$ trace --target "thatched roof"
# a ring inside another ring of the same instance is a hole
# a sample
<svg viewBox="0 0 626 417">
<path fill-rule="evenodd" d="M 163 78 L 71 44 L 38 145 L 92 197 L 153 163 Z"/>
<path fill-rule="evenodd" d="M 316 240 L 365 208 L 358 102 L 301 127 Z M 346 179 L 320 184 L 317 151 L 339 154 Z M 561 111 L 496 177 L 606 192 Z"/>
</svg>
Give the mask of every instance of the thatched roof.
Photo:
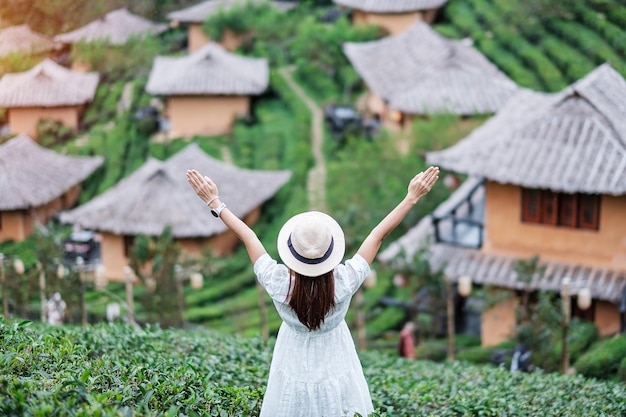
<svg viewBox="0 0 626 417">
<path fill-rule="evenodd" d="M 527 285 L 519 279 L 514 267 L 520 259 L 512 256 L 488 253 L 477 250 L 454 247 L 446 245 L 433 245 L 430 249 L 429 260 L 432 266 L 436 269 L 443 267 L 446 274 L 455 283 L 459 277 L 466 275 L 472 278 L 473 283 L 511 289 L 523 289 Z M 571 280 L 570 287 L 573 292 L 584 287 L 590 288 L 593 299 L 605 300 L 619 304 L 623 289 L 626 284 L 626 271 L 578 264 L 543 260 L 540 259 L 539 266 L 547 268 L 542 276 L 536 276 L 529 284 L 529 288 L 533 290 L 543 290 L 560 291 L 562 279 L 568 276 Z"/>
<path fill-rule="evenodd" d="M 20 73 L 6 74 L 0 79 L 0 107 L 48 107 L 78 105 L 92 101 L 99 81 L 99 75 L 95 73 L 84 73 L 72 71 L 59 65 L 50 59 L 46 59 L 28 71 Z"/>
<path fill-rule="evenodd" d="M 213 41 L 191 54 L 183 57 L 169 57 L 157 56 L 152 67 L 146 89 L 150 94 L 169 95 L 240 95 L 259 94 L 267 89 L 269 82 L 269 67 L 266 59 L 245 57 L 228 52 Z"/>
<path fill-rule="evenodd" d="M 206 206 L 197 196 L 186 180 L 186 171 L 193 168 L 210 177 L 218 184 L 221 198 L 237 216 L 243 217 L 272 197 L 290 179 L 291 171 L 258 171 L 241 169 L 221 162 L 208 156 L 195 144 L 191 144 L 166 161 L 150 159 L 138 170 L 104 193 L 78 208 L 61 214 L 60 218 L 62 222 L 80 225 L 84 228 L 124 235 L 160 235 L 166 226 L 171 226 L 174 238 L 208 237 L 225 232 L 227 229 L 223 222 L 215 220 Z"/>
<path fill-rule="evenodd" d="M 73 31 L 58 35 L 54 39 L 55 41 L 68 44 L 80 42 L 85 42 L 104 41 L 114 45 L 121 45 L 127 42 L 131 37 L 155 35 L 167 30 L 167 25 L 153 22 L 142 17 L 131 13 L 126 8 L 122 8 L 110 12 L 98 19 L 84 26 Z"/>
<path fill-rule="evenodd" d="M 501 111 L 454 146 L 444 150 L 427 154 L 428 162 L 450 170 L 482 177 L 496 182 L 569 193 L 592 193 L 618 195 L 626 194 L 626 80 L 608 64 L 604 64 L 560 93 L 548 94 L 521 91 L 514 96 Z"/>
<path fill-rule="evenodd" d="M 344 51 L 353 66 L 371 90 L 389 103 L 391 108 L 412 114 L 450 113 L 463 115 L 492 113 L 500 109 L 519 87 L 478 51 L 463 41 L 448 39 L 440 35 L 424 22 L 418 21 L 406 31 L 400 34 L 373 41 L 361 43 L 344 43 Z"/>
<path fill-rule="evenodd" d="M 169 20 L 182 22 L 185 23 L 202 23 L 207 20 L 210 16 L 217 13 L 221 10 L 227 10 L 238 4 L 245 5 L 249 0 L 207 0 L 192 6 L 176 11 L 170 13 L 166 16 Z M 285 11 L 295 7 L 296 2 L 279 1 L 267 2 L 278 10 Z M 252 0 L 253 2 L 257 3 L 263 2 L 268 0 Z"/>
<path fill-rule="evenodd" d="M 447 3 L 447 0 L 333 0 L 336 4 L 347 7 L 373 13 L 399 13 L 410 12 L 440 8 Z"/>
<path fill-rule="evenodd" d="M 0 201 L 0 210 L 14 210 L 27 209 L 40 206 L 50 202 L 83 181 L 103 163 L 104 158 L 99 156 L 91 157 L 65 156 L 40 146 L 32 139 L 24 134 L 11 139 L 0 146 Z"/>
<path fill-rule="evenodd" d="M 35 54 L 52 50 L 55 44 L 48 38 L 41 34 L 32 31 L 28 25 L 23 25 L 15 26 L 0 30 L 0 57 L 4 57 L 12 53 Z"/>
</svg>

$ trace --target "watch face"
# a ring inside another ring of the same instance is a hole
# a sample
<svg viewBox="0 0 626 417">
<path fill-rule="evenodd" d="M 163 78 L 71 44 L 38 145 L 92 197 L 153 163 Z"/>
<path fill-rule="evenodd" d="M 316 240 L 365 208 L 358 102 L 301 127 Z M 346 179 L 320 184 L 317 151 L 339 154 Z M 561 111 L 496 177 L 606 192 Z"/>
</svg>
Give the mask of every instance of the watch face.
<svg viewBox="0 0 626 417">
<path fill-rule="evenodd" d="M 216 210 L 215 209 L 211 209 L 211 213 L 212 213 L 214 217 L 219 217 L 219 216 Z"/>
</svg>

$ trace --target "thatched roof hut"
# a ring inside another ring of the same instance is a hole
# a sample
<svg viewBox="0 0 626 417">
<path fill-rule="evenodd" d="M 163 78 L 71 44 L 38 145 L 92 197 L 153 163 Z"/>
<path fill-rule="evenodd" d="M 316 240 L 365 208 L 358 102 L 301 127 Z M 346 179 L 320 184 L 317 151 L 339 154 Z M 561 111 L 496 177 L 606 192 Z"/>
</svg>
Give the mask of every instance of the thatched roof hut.
<svg viewBox="0 0 626 417">
<path fill-rule="evenodd" d="M 337 4 L 346 7 L 374 13 L 400 13 L 439 8 L 446 4 L 448 0 L 332 0 Z"/>
<path fill-rule="evenodd" d="M 18 135 L 0 146 L 0 210 L 14 210 L 27 209 L 43 205 L 53 200 L 82 182 L 90 175 L 104 162 L 104 158 L 100 156 L 90 157 L 83 157 L 62 155 L 40 146 L 32 139 L 25 135 Z"/>
<path fill-rule="evenodd" d="M 388 103 L 391 108 L 410 114 L 450 113 L 464 115 L 492 113 L 498 111 L 519 87 L 478 51 L 463 41 L 448 39 L 440 35 L 424 22 L 416 21 L 407 31 L 375 41 L 360 43 L 344 43 L 344 51 L 353 66 L 373 92 Z"/>
<path fill-rule="evenodd" d="M 9 74 L 5 74 L 0 80 L 0 107 L 47 107 L 81 105 L 93 100 L 100 76 L 96 73 L 82 73 L 69 70 L 49 59 L 45 60 L 26 72 Z"/>
<path fill-rule="evenodd" d="M 4 57 L 12 53 L 31 54 L 37 54 L 46 52 L 54 49 L 54 43 L 48 38 L 41 34 L 32 31 L 28 25 L 23 25 L 15 26 L 0 30 L 0 57 Z"/>
<path fill-rule="evenodd" d="M 61 222 L 76 224 L 85 228 L 123 235 L 133 235 L 142 234 L 155 236 L 161 234 L 165 226 L 171 226 L 174 238 L 183 238 L 210 237 L 228 231 L 222 221 L 210 221 L 210 212 L 186 181 L 186 170 L 195 168 L 216 181 L 220 188 L 220 197 L 237 216 L 243 217 L 269 199 L 288 181 L 291 175 L 290 171 L 257 171 L 241 169 L 214 159 L 207 155 L 194 143 L 189 145 L 166 161 L 150 159 L 137 171 L 104 193 L 78 208 L 61 214 Z"/>
<path fill-rule="evenodd" d="M 462 276 L 470 276 L 474 284 L 487 285 L 510 289 L 522 289 L 526 284 L 519 280 L 515 268 L 521 257 L 508 254 L 486 252 L 466 244 L 468 239 L 474 240 L 482 227 L 484 214 L 485 194 L 482 178 L 470 177 L 445 201 L 436 208 L 431 215 L 425 217 L 414 227 L 379 254 L 377 260 L 400 267 L 407 262 L 419 251 L 423 250 L 433 270 L 442 269 L 451 282 L 456 282 Z M 587 286 L 591 290 L 593 298 L 618 303 L 626 282 L 626 272 L 615 268 L 602 267 L 579 263 L 540 259 L 539 266 L 546 268 L 544 274 L 536 277 L 528 285 L 534 290 L 546 290 L 559 291 L 563 277 L 571 277 L 572 287 Z"/>
<path fill-rule="evenodd" d="M 259 94 L 267 89 L 269 82 L 269 67 L 266 59 L 245 57 L 230 53 L 215 43 L 211 42 L 190 55 L 182 57 L 170 57 L 156 56 L 145 90 L 152 94 L 165 95 L 242 95 Z"/>
<path fill-rule="evenodd" d="M 453 171 L 482 177 L 495 182 L 568 193 L 589 193 L 619 195 L 626 194 L 626 80 L 608 64 L 604 64 L 559 93 L 543 94 L 527 91 L 519 91 L 499 113 L 454 146 L 438 152 L 428 153 L 428 162 Z"/>
<path fill-rule="evenodd" d="M 131 13 L 125 8 L 121 8 L 110 12 L 98 19 L 82 27 L 66 33 L 55 36 L 54 40 L 61 43 L 68 44 L 80 42 L 85 42 L 104 41 L 114 45 L 121 45 L 125 43 L 132 37 L 147 36 L 159 34 L 167 30 L 167 25 L 156 23 L 137 15 Z"/>
<path fill-rule="evenodd" d="M 207 20 L 210 16 L 217 13 L 221 10 L 228 10 L 237 4 L 242 5 L 246 4 L 246 0 L 207 0 L 192 6 L 169 13 L 167 16 L 168 20 L 177 21 L 183 23 L 202 23 Z M 278 10 L 285 11 L 291 9 L 297 4 L 294 2 L 280 1 L 267 2 Z M 260 3 L 267 0 L 252 0 L 256 3 Z"/>
</svg>

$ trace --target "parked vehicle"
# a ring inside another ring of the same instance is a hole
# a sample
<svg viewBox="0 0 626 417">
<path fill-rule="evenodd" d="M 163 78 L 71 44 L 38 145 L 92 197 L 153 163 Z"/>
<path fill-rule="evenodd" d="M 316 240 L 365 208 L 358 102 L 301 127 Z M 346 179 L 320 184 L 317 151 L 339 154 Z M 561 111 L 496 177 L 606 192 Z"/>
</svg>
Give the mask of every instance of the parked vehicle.
<svg viewBox="0 0 626 417">
<path fill-rule="evenodd" d="M 324 108 L 324 114 L 327 125 L 335 137 L 339 138 L 350 132 L 360 132 L 363 127 L 363 122 L 361 117 L 357 110 L 353 106 L 329 104 Z"/>
<path fill-rule="evenodd" d="M 98 264 L 101 258 L 100 249 L 100 240 L 96 234 L 92 231 L 78 231 L 71 234 L 69 238 L 63 241 L 63 246 L 64 250 L 63 257 L 63 262 L 66 264 L 75 264 L 78 257 L 82 258 L 86 267 L 92 266 Z"/>
</svg>

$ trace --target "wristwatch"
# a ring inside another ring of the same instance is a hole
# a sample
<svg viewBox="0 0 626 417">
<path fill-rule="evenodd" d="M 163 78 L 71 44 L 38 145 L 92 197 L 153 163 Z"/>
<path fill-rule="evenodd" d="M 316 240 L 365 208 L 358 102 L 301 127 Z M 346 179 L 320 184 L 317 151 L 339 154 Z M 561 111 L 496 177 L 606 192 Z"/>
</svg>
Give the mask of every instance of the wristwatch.
<svg viewBox="0 0 626 417">
<path fill-rule="evenodd" d="M 214 217 L 220 217 L 222 211 L 227 207 L 225 203 L 222 202 L 220 205 L 214 208 L 211 208 L 211 213 L 212 213 Z"/>
</svg>

